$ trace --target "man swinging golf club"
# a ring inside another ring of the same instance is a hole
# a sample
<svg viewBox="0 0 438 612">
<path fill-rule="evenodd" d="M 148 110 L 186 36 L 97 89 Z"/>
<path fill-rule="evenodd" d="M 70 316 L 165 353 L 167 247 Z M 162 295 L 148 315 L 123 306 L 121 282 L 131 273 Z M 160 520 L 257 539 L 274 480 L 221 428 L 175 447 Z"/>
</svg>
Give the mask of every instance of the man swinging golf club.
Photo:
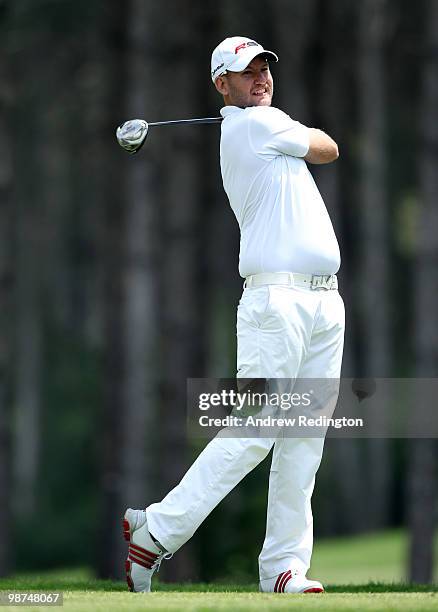
<svg viewBox="0 0 438 612">
<path fill-rule="evenodd" d="M 332 162 L 339 156 L 336 143 L 322 131 L 306 127 L 271 105 L 274 84 L 268 63 L 278 61 L 277 55 L 250 39 L 238 36 L 226 39 L 215 48 L 211 60 L 211 77 L 217 90 L 223 97 L 220 155 L 223 184 L 240 228 L 241 236 L 239 273 L 246 279 L 237 314 L 237 377 L 247 379 L 340 379 L 344 331 L 344 305 L 337 289 L 336 273 L 340 264 L 339 248 L 327 210 L 305 162 L 320 164 Z M 150 591 L 152 575 L 163 559 L 175 553 L 192 535 L 212 510 L 274 447 L 269 483 L 266 535 L 259 558 L 260 590 L 264 592 L 302 593 L 324 591 L 322 584 L 305 576 L 310 566 L 313 542 L 312 493 L 323 450 L 324 437 L 279 437 L 230 438 L 218 436 L 209 443 L 179 483 L 161 502 L 151 504 L 144 510 L 127 509 L 123 520 L 125 538 L 130 543 L 126 569 L 128 585 L 132 591 Z"/>
</svg>

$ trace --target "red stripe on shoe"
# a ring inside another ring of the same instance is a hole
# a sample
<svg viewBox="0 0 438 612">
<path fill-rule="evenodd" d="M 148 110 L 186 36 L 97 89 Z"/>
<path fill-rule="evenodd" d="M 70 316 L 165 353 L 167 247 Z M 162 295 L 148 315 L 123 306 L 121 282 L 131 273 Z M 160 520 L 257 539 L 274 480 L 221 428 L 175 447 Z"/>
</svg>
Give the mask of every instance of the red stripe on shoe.
<svg viewBox="0 0 438 612">
<path fill-rule="evenodd" d="M 292 578 L 291 571 L 290 569 L 287 573 L 286 571 L 285 577 L 282 583 L 281 588 L 281 592 L 285 593 L 285 588 L 287 584 L 291 579 Z"/>
<path fill-rule="evenodd" d="M 287 581 L 289 575 L 289 578 L 291 573 L 289 569 L 287 572 L 284 572 L 279 575 L 275 584 L 274 588 L 274 592 L 284 592 L 283 588 L 284 586 L 285 581 Z"/>
<path fill-rule="evenodd" d="M 128 554 L 128 559 L 147 569 L 151 569 L 153 565 L 153 563 L 145 560 L 139 557 L 137 557 L 130 551 L 129 556 Z"/>
<path fill-rule="evenodd" d="M 126 579 L 128 586 L 129 590 L 134 593 L 134 585 L 131 576 L 131 564 L 129 560 L 126 560 L 125 563 Z"/>
<path fill-rule="evenodd" d="M 324 592 L 324 589 L 319 587 L 312 587 L 312 588 L 305 590 L 304 593 L 319 593 Z"/>
<path fill-rule="evenodd" d="M 129 520 L 123 519 L 123 535 L 125 540 L 129 542 L 130 540 L 131 535 L 130 530 L 130 525 L 128 521 Z"/>
<path fill-rule="evenodd" d="M 283 576 L 283 573 L 282 573 L 278 575 L 274 588 L 274 592 L 278 592 L 278 587 L 279 583 L 281 580 Z"/>
<path fill-rule="evenodd" d="M 141 547 L 131 542 L 130 545 L 131 548 L 146 556 L 150 557 L 154 561 L 159 555 Z"/>
<path fill-rule="evenodd" d="M 130 546 L 129 549 L 129 553 L 131 553 L 146 562 L 153 563 L 157 560 L 155 558 L 134 549 Z"/>
<path fill-rule="evenodd" d="M 291 577 L 291 571 L 289 570 L 283 574 L 283 577 L 280 583 L 279 588 L 279 592 L 285 593 L 284 592 L 284 588 L 286 584 Z"/>
</svg>

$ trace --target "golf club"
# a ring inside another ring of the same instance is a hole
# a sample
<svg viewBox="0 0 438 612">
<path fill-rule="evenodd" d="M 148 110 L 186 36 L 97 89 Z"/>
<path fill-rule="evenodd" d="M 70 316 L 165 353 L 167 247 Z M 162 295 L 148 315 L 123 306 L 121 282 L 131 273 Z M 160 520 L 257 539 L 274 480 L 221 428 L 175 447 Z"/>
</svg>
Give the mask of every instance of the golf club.
<svg viewBox="0 0 438 612">
<path fill-rule="evenodd" d="M 209 118 L 183 119 L 149 123 L 141 119 L 128 120 L 118 127 L 116 131 L 116 135 L 119 145 L 131 154 L 138 152 L 144 143 L 150 127 L 157 126 L 183 124 L 199 124 L 220 123 L 223 117 L 211 117 Z"/>
</svg>

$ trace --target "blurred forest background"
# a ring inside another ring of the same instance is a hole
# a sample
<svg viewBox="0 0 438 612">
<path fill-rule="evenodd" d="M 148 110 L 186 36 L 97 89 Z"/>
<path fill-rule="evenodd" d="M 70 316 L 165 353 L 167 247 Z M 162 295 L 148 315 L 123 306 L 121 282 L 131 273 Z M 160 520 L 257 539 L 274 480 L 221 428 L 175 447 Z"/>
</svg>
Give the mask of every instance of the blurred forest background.
<svg viewBox="0 0 438 612">
<path fill-rule="evenodd" d="M 279 54 L 280 62 L 272 67 L 275 86 L 274 104 L 305 124 L 325 129 L 339 144 L 340 158 L 333 166 L 311 168 L 337 230 L 343 261 L 339 279 L 348 314 L 343 376 L 436 377 L 438 359 L 438 0 L 269 0 L 221 0 L 0 0 L 0 306 L 0 576 L 14 571 L 89 565 L 100 576 L 120 576 L 126 546 L 120 535 L 120 517 L 127 505 L 142 507 L 161 498 L 179 480 L 204 443 L 188 443 L 185 431 L 186 378 L 235 376 L 235 312 L 243 284 L 237 272 L 239 232 L 219 179 L 219 126 L 164 128 L 151 131 L 141 154 L 131 158 L 116 145 L 115 127 L 128 118 L 141 117 L 149 121 L 218 115 L 222 103 L 210 80 L 210 51 L 227 35 L 248 35 Z M 316 538 L 372 532 L 397 526 L 406 528 L 411 538 L 405 576 L 420 583 L 432 580 L 432 539 L 437 517 L 436 440 L 333 440 L 328 440 L 313 499 Z M 257 555 L 263 541 L 269 464 L 266 460 L 215 510 L 188 545 L 160 569 L 162 579 L 257 579 Z"/>
</svg>

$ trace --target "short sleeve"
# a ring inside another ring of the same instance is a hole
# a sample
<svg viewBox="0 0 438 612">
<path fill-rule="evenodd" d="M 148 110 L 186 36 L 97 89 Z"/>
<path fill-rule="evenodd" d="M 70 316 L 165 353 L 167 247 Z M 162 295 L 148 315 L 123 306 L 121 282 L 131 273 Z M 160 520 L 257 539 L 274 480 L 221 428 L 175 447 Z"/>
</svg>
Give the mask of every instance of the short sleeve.
<svg viewBox="0 0 438 612">
<path fill-rule="evenodd" d="M 250 117 L 249 134 L 252 145 L 256 153 L 260 155 L 273 155 L 284 154 L 296 157 L 304 157 L 307 153 L 309 149 L 309 131 L 307 127 L 292 118 L 281 110 L 271 107 L 253 107 Z"/>
</svg>

